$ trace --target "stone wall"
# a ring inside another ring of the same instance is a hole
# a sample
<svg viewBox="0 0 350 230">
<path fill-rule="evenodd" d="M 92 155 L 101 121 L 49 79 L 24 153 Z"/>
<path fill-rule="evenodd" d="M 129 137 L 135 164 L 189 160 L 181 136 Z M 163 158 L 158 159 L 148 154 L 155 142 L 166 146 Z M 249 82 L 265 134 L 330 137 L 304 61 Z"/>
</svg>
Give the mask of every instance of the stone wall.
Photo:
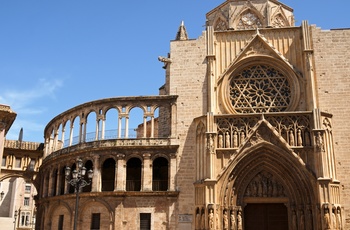
<svg viewBox="0 0 350 230">
<path fill-rule="evenodd" d="M 350 181 L 349 177 L 350 169 L 350 160 L 349 156 L 350 142 L 350 121 L 349 123 L 350 112 L 349 102 L 350 96 L 350 51 L 350 30 L 337 30 L 323 31 L 316 27 L 312 27 L 313 43 L 315 59 L 315 73 L 318 101 L 318 107 L 323 111 L 333 114 L 333 130 L 335 149 L 335 153 L 338 179 L 341 183 L 341 203 L 345 212 L 343 219 L 346 223 L 343 229 L 350 229 Z"/>
<path fill-rule="evenodd" d="M 206 79 L 206 52 L 205 37 L 201 36 L 197 40 L 175 41 L 171 41 L 171 58 L 172 62 L 170 66 L 170 77 L 169 81 L 170 95 L 179 95 L 177 102 L 177 109 L 176 142 L 180 144 L 178 151 L 177 164 L 177 171 L 176 180 L 178 188 L 180 192 L 178 203 L 178 214 L 193 214 L 194 200 L 194 186 L 196 166 L 195 163 L 195 126 L 193 123 L 193 118 L 206 114 L 206 94 L 207 90 Z M 191 229 L 190 223 L 181 223 L 181 229 Z"/>
</svg>

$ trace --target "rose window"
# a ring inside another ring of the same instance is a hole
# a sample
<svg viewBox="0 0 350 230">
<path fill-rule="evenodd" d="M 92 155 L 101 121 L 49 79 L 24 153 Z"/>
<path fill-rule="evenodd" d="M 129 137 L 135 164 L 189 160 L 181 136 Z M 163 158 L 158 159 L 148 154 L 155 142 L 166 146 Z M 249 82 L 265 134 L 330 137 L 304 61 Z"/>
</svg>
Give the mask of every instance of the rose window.
<svg viewBox="0 0 350 230">
<path fill-rule="evenodd" d="M 238 113 L 252 113 L 275 112 L 285 111 L 288 107 L 291 101 L 291 87 L 286 77 L 281 72 L 270 66 L 264 65 L 255 65 L 244 69 L 239 73 L 233 76 L 230 83 L 230 99 L 234 109 Z"/>
</svg>

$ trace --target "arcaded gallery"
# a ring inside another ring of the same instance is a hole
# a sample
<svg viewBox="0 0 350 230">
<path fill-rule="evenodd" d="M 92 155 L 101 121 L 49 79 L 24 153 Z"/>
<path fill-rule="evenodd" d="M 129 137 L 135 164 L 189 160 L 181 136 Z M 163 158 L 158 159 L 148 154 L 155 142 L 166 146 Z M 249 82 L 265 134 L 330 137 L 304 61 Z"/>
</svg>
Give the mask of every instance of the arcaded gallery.
<svg viewBox="0 0 350 230">
<path fill-rule="evenodd" d="M 174 30 L 175 39 L 170 42 L 170 52 L 158 57 L 166 79 L 158 84 L 160 95 L 98 99 L 74 107 L 57 115 L 45 127 L 42 160 L 35 182 L 37 188 L 35 229 L 59 229 L 159 230 L 163 229 L 196 230 L 220 229 L 227 230 L 335 230 L 350 229 L 350 180 L 347 175 L 350 169 L 350 132 L 349 113 L 350 61 L 350 29 L 323 30 L 305 20 L 295 26 L 293 9 L 277 0 L 227 0 L 206 14 L 206 26 L 201 36 L 189 39 L 184 23 Z"/>
</svg>

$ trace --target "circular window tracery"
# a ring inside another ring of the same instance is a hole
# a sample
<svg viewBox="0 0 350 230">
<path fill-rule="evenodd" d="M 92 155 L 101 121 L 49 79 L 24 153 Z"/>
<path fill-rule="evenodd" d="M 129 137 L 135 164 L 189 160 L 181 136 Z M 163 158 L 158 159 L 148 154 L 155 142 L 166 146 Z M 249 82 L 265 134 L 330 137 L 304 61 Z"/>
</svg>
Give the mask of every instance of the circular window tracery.
<svg viewBox="0 0 350 230">
<path fill-rule="evenodd" d="M 254 65 L 245 68 L 237 74 L 233 75 L 230 82 L 229 87 L 230 100 L 236 113 L 252 113 L 275 112 L 279 112 L 286 111 L 291 102 L 291 88 L 287 78 L 282 72 L 268 65 Z"/>
</svg>

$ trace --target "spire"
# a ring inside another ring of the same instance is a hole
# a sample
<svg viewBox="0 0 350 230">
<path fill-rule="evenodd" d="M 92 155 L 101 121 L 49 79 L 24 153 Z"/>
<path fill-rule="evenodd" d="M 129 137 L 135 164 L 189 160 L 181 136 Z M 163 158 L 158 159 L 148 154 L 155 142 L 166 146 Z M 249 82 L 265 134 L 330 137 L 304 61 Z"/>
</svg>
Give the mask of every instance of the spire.
<svg viewBox="0 0 350 230">
<path fill-rule="evenodd" d="M 184 25 L 184 21 L 182 21 L 177 33 L 176 36 L 175 40 L 188 40 L 188 37 L 186 29 Z"/>
</svg>

